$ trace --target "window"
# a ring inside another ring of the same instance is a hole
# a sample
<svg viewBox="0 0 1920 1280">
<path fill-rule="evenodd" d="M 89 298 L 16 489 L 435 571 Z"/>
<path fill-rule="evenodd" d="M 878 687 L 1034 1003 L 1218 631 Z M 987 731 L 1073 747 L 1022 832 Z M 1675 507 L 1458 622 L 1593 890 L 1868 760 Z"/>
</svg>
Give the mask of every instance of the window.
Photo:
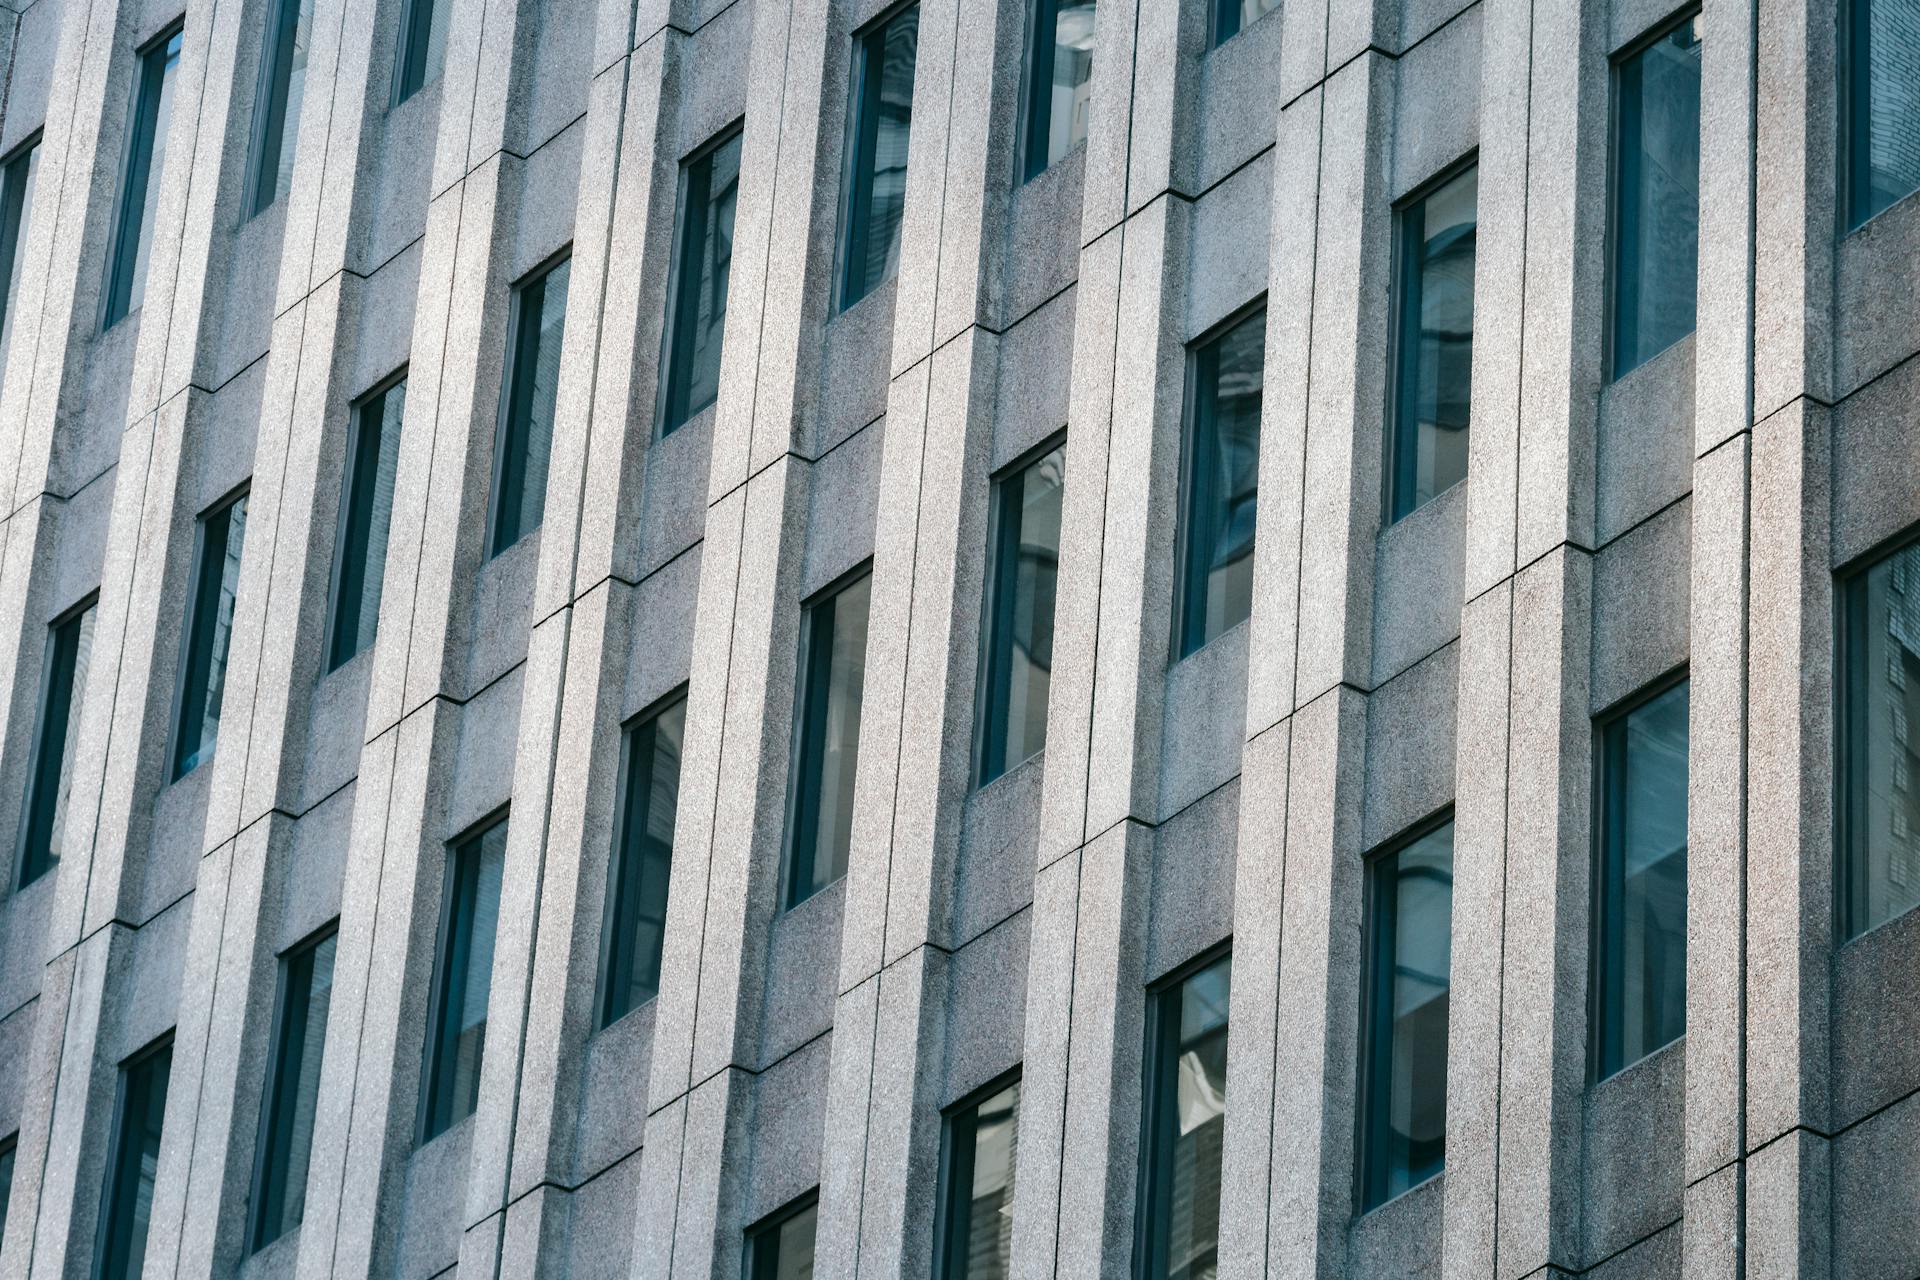
<svg viewBox="0 0 1920 1280">
<path fill-rule="evenodd" d="M 1259 464 L 1265 320 L 1263 307 L 1194 348 L 1190 356 L 1179 541 L 1182 569 L 1177 582 L 1175 658 L 1185 657 L 1250 616 Z"/>
<path fill-rule="evenodd" d="M 322 1060 L 324 1054 L 337 936 L 330 925 L 324 935 L 284 955 L 280 965 L 279 999 L 255 1183 L 251 1249 L 258 1250 L 299 1225 L 302 1220 Z"/>
<path fill-rule="evenodd" d="M 0 1250 L 4 1249 L 7 1219 L 17 1148 L 17 1133 L 0 1142 Z"/>
<path fill-rule="evenodd" d="M 1473 337 L 1477 169 L 1470 166 L 1406 206 L 1399 215 L 1398 242 L 1399 276 L 1389 484 L 1390 520 L 1399 520 L 1464 478 L 1467 472 Z"/>
<path fill-rule="evenodd" d="M 1616 71 L 1617 98 L 1614 151 L 1612 376 L 1619 378 L 1694 330 L 1696 310 L 1701 109 L 1701 19 L 1696 12 L 1618 64 Z"/>
<path fill-rule="evenodd" d="M 817 1208 L 816 1193 L 809 1193 L 803 1200 L 778 1212 L 749 1230 L 747 1239 L 748 1265 L 747 1273 L 751 1280 L 811 1280 L 813 1269 Z"/>
<path fill-rule="evenodd" d="M 1214 0 L 1214 24 L 1212 44 L 1216 47 L 1224 43 L 1267 13 L 1279 8 L 1280 0 Z"/>
<path fill-rule="evenodd" d="M 1148 1090 L 1142 1191 L 1143 1205 L 1140 1252 L 1148 1280 L 1183 1280 L 1215 1274 L 1219 1234 L 1231 957 L 1223 956 L 1150 995 Z"/>
<path fill-rule="evenodd" d="M 112 326 L 141 305 L 164 163 L 177 68 L 182 45 L 182 31 L 178 27 L 138 54 L 137 82 L 128 129 L 126 160 L 104 306 L 102 329 Z"/>
<path fill-rule="evenodd" d="M 1609 721 L 1601 727 L 1601 802 L 1594 919 L 1595 1079 L 1604 1079 L 1680 1036 L 1685 1030 L 1686 877 L 1688 754 L 1688 687 L 1683 681 Z"/>
<path fill-rule="evenodd" d="M 1028 53 L 1025 156 L 1023 178 L 1030 180 L 1072 151 L 1086 138 L 1090 103 L 1090 85 L 1096 11 L 1095 0 L 1034 0 L 1031 44 Z"/>
<path fill-rule="evenodd" d="M 681 181 L 682 200 L 675 255 L 676 275 L 668 327 L 661 434 L 670 433 L 717 399 L 742 144 L 738 126 L 683 165 Z"/>
<path fill-rule="evenodd" d="M 22 887 L 53 868 L 60 859 L 78 735 L 75 711 L 89 665 L 95 613 L 91 602 L 50 629 L 39 725 L 29 784 L 30 788 L 18 882 Z"/>
<path fill-rule="evenodd" d="M 1843 794 L 1840 828 L 1840 934 L 1847 941 L 1920 906 L 1920 546 L 1908 546 L 1866 568 L 1843 584 L 1843 630 L 1840 778 Z"/>
<path fill-rule="evenodd" d="M 850 844 L 871 583 L 870 572 L 863 568 L 858 576 L 808 607 L 803 618 L 798 707 L 796 713 L 793 781 L 789 801 L 789 843 L 785 900 L 789 908 L 842 877 L 846 871 Z"/>
<path fill-rule="evenodd" d="M 602 1025 L 607 1025 L 655 995 L 658 989 L 686 717 L 685 691 L 681 691 L 667 705 L 638 722 L 626 734 L 623 796 L 616 859 L 609 878 L 610 905 L 605 948 Z"/>
<path fill-rule="evenodd" d="M 404 25 L 399 38 L 399 49 L 392 101 L 395 106 L 403 102 L 441 74 L 444 61 L 447 18 L 452 0 L 410 0 L 405 9 Z"/>
<path fill-rule="evenodd" d="M 1847 227 L 1856 227 L 1920 187 L 1920 0 L 1846 0 L 1844 90 L 1847 144 L 1843 167 L 1846 175 Z"/>
<path fill-rule="evenodd" d="M 977 721 L 981 727 L 976 780 L 982 786 L 1038 752 L 1045 746 L 1061 523 L 1065 444 L 1055 443 L 1040 456 L 997 482 L 993 489 L 991 545 Z"/>
<path fill-rule="evenodd" d="M 564 258 L 520 284 L 514 294 L 504 419 L 499 435 L 495 473 L 492 554 L 498 555 L 540 524 L 544 511 L 571 260 Z"/>
<path fill-rule="evenodd" d="M 5 354 L 10 349 L 11 325 L 20 284 L 26 237 L 30 221 L 41 137 L 37 134 L 0 166 L 0 366 L 4 365 Z"/>
<path fill-rule="evenodd" d="M 256 107 L 255 169 L 253 175 L 252 212 L 258 214 L 290 191 L 293 161 L 303 97 L 314 0 L 278 0 L 271 10 L 263 52 L 263 77 Z"/>
<path fill-rule="evenodd" d="M 193 597 L 190 609 L 175 747 L 173 777 L 180 778 L 211 756 L 216 746 L 246 521 L 247 496 L 243 493 L 200 518 Z"/>
<path fill-rule="evenodd" d="M 96 1253 L 95 1280 L 138 1280 L 142 1274 L 152 1201 L 154 1197 L 171 1061 L 171 1037 L 121 1066 L 117 1122 L 107 1173 L 107 1184 Z"/>
<path fill-rule="evenodd" d="M 904 203 L 919 13 L 917 3 L 908 5 L 856 37 L 849 132 L 849 162 L 841 239 L 843 264 L 840 310 L 850 307 L 897 273 Z"/>
<path fill-rule="evenodd" d="M 993 1086 L 983 1095 L 948 1114 L 945 1128 L 944 1205 L 934 1274 L 941 1280 L 1004 1280 L 1012 1275 L 1011 1250 L 1014 1183 L 1017 1159 L 1020 1086 L 1018 1080 Z"/>
<path fill-rule="evenodd" d="M 371 646 L 376 636 L 406 396 L 406 380 L 403 376 L 365 398 L 353 411 L 341 526 L 336 550 L 332 629 L 329 644 L 329 670 L 337 668 Z"/>
<path fill-rule="evenodd" d="M 452 852 L 449 880 L 439 937 L 431 1030 L 427 1046 L 428 1061 L 423 1103 L 422 1142 L 430 1140 L 474 1112 L 477 1102 L 487 1021 L 493 955 L 508 831 L 505 818 L 461 842 Z"/>
<path fill-rule="evenodd" d="M 1369 965 L 1363 1033 L 1363 1116 L 1360 1161 L 1362 1211 L 1379 1205 L 1441 1172 L 1444 1162 L 1451 930 L 1453 826 L 1451 821 L 1372 861 L 1366 953 Z"/>
</svg>

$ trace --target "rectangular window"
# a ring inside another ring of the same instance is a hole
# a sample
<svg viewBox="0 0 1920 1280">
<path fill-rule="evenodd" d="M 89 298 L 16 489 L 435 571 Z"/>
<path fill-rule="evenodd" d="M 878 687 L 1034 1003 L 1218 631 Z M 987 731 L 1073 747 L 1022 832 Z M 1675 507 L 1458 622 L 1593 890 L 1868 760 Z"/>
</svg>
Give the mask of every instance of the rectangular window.
<svg viewBox="0 0 1920 1280">
<path fill-rule="evenodd" d="M 156 1179 L 171 1062 L 171 1037 L 164 1043 L 123 1064 L 120 1073 L 117 1123 L 109 1162 L 94 1273 L 96 1280 L 138 1280 L 142 1273 Z"/>
<path fill-rule="evenodd" d="M 856 37 L 848 140 L 849 154 L 841 240 L 843 269 L 839 310 L 849 308 L 897 273 L 905 192 L 919 13 L 917 3 L 911 4 Z"/>
<path fill-rule="evenodd" d="M 1369 967 L 1363 1035 L 1363 1113 L 1360 1169 L 1362 1210 L 1372 1209 L 1439 1173 L 1444 1167 L 1451 937 L 1453 825 L 1450 821 L 1371 861 L 1366 949 Z"/>
<path fill-rule="evenodd" d="M 77 710 L 89 665 L 95 614 L 91 603 L 50 628 L 40 717 L 30 776 L 30 788 L 18 882 L 23 887 L 54 867 L 60 859 L 77 743 Z"/>
<path fill-rule="evenodd" d="M 313 15 L 313 0 L 279 0 L 271 11 L 263 52 L 263 76 L 256 108 L 255 169 L 253 175 L 252 212 L 258 214 L 290 191 L 293 161 L 301 111 Z"/>
<path fill-rule="evenodd" d="M 795 727 L 793 780 L 789 800 L 789 845 L 784 900 L 790 908 L 845 875 L 849 851 L 863 689 L 871 575 L 863 569 L 859 576 L 806 608 L 803 620 Z"/>
<path fill-rule="evenodd" d="M 251 1249 L 258 1251 L 302 1222 L 338 935 L 331 928 L 321 937 L 287 953 L 280 961 L 280 991 L 255 1183 Z"/>
<path fill-rule="evenodd" d="M 247 497 L 244 493 L 200 518 L 193 597 L 190 603 L 175 745 L 173 777 L 180 778 L 211 756 L 216 746 L 246 522 Z"/>
<path fill-rule="evenodd" d="M 1231 967 L 1231 957 L 1224 956 L 1150 994 L 1145 1145 L 1143 1164 L 1141 1250 L 1146 1280 L 1167 1280 L 1215 1275 L 1219 1234 Z"/>
<path fill-rule="evenodd" d="M 7 1216 L 10 1201 L 10 1194 L 14 1171 L 17 1146 L 17 1133 L 0 1142 L 0 1251 L 5 1248 Z"/>
<path fill-rule="evenodd" d="M 625 782 L 616 859 L 609 876 L 609 908 L 604 963 L 602 1025 L 608 1025 L 658 992 L 686 715 L 685 691 L 675 695 L 669 704 L 633 725 L 626 733 Z"/>
<path fill-rule="evenodd" d="M 1216 47 L 1224 43 L 1267 13 L 1279 8 L 1280 0 L 1214 0 L 1214 11 L 1215 17 L 1212 43 Z"/>
<path fill-rule="evenodd" d="M 1685 1028 L 1686 881 L 1688 753 L 1688 686 L 1683 681 L 1609 721 L 1601 727 L 1601 802 L 1594 910 L 1595 1079 L 1604 1079 L 1682 1035 Z"/>
<path fill-rule="evenodd" d="M 430 1140 L 474 1112 L 477 1102 L 488 1013 L 491 973 L 509 824 L 504 818 L 462 841 L 452 852 L 437 954 L 432 1018 L 422 1112 L 422 1142 Z"/>
<path fill-rule="evenodd" d="M 396 106 L 440 76 L 444 62 L 446 29 L 451 0 L 411 0 L 406 9 L 398 46 L 398 56 L 392 101 Z"/>
<path fill-rule="evenodd" d="M 817 1208 L 816 1195 L 811 1193 L 801 1201 L 783 1209 L 749 1229 L 747 1236 L 747 1274 L 750 1280 L 811 1280 L 813 1273 Z"/>
<path fill-rule="evenodd" d="M 1840 828 L 1840 933 L 1847 941 L 1920 906 L 1920 546 L 1908 546 L 1869 566 L 1843 584 L 1843 639 L 1840 774 L 1843 797 Z"/>
<path fill-rule="evenodd" d="M 16 150 L 0 169 L 0 369 L 10 345 L 12 322 L 19 290 L 26 238 L 30 223 L 41 136 L 37 135 Z"/>
<path fill-rule="evenodd" d="M 678 226 L 672 310 L 669 314 L 661 434 L 667 435 L 717 399 L 742 145 L 741 130 L 737 127 L 684 164 L 681 179 L 682 201 Z"/>
<path fill-rule="evenodd" d="M 1190 355 L 1187 422 L 1182 463 L 1182 501 L 1179 541 L 1182 570 L 1177 579 L 1175 656 L 1182 659 L 1250 616 L 1257 506 L 1264 352 L 1265 313 L 1264 306 L 1193 349 Z"/>
<path fill-rule="evenodd" d="M 163 173 L 177 67 L 182 46 L 182 31 L 176 28 L 139 53 L 136 85 L 128 128 L 126 158 L 104 304 L 102 329 L 109 328 L 142 304 L 151 240 Z"/>
<path fill-rule="evenodd" d="M 1070 153 L 1087 135 L 1096 11 L 1096 0 L 1034 0 L 1027 72 L 1025 157 L 1023 179 L 1030 180 Z"/>
<path fill-rule="evenodd" d="M 1612 377 L 1619 378 L 1694 330 L 1696 312 L 1701 111 L 1701 17 L 1695 13 L 1617 65 L 1614 155 Z"/>
<path fill-rule="evenodd" d="M 1011 1254 L 1012 1209 L 1017 1158 L 1020 1087 L 1017 1081 L 993 1087 L 987 1095 L 950 1112 L 945 1125 L 944 1203 L 935 1270 L 938 1280 L 1005 1280 L 1012 1275 Z"/>
<path fill-rule="evenodd" d="M 498 438 L 493 519 L 492 554 L 498 555 L 541 524 L 547 485 L 571 260 L 563 258 L 519 285 L 514 292 L 504 417 Z"/>
<path fill-rule="evenodd" d="M 336 549 L 332 628 L 329 643 L 329 670 L 337 668 L 371 646 L 376 636 L 406 396 L 405 376 L 366 397 L 354 410 L 343 497 L 342 521 Z"/>
<path fill-rule="evenodd" d="M 984 618 L 978 721 L 980 731 L 976 784 L 983 786 L 1041 750 L 1045 746 L 1061 524 L 1065 445 L 1061 442 L 993 485 L 991 558 Z"/>
<path fill-rule="evenodd" d="M 1400 210 L 1398 232 L 1398 287 L 1388 505 L 1391 522 L 1407 515 L 1463 479 L 1467 473 L 1473 339 L 1477 209 L 1477 167 L 1469 167 Z"/>
<path fill-rule="evenodd" d="M 1847 146 L 1845 162 L 1849 230 L 1920 188 L 1920 0 L 1848 0 L 1846 9 L 1844 85 Z"/>
</svg>

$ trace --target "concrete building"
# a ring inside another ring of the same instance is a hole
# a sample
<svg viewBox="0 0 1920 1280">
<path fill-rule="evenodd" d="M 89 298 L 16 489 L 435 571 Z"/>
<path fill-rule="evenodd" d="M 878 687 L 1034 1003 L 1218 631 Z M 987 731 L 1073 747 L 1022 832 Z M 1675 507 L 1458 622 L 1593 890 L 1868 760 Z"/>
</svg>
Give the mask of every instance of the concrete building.
<svg viewBox="0 0 1920 1280">
<path fill-rule="evenodd" d="M 1920 467 L 1920 10 L 1909 0 L 1241 0 L 754 0 L 188 0 L 1 0 L 0 830 L 13 840 L 0 889 L 0 1278 L 440 1276 L 1081 1276 L 1912 1280 L 1920 1266 Z"/>
</svg>

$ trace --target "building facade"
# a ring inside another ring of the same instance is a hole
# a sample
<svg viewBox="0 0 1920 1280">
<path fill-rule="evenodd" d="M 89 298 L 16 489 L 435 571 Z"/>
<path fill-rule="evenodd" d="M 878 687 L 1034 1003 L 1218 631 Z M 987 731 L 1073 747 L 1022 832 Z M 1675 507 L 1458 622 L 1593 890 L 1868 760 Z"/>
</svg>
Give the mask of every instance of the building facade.
<svg viewBox="0 0 1920 1280">
<path fill-rule="evenodd" d="M 1911 1280 L 1920 1270 L 1920 30 L 1916 0 L 414 0 L 0 0 L 0 833 L 0 1277 L 1325 1277 Z"/>
</svg>

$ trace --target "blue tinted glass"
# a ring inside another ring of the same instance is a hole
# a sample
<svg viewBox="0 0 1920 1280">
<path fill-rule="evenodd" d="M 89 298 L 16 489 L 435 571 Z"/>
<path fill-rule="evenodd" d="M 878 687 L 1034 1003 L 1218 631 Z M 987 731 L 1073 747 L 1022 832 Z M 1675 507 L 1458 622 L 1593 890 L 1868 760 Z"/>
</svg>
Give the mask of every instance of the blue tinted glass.
<svg viewBox="0 0 1920 1280">
<path fill-rule="evenodd" d="M 247 497 L 243 495 L 201 520 L 198 575 L 192 603 L 176 745 L 174 777 L 182 776 L 211 757 L 218 738 L 240 566 L 246 529 Z"/>
<path fill-rule="evenodd" d="M 793 775 L 786 900 L 791 907 L 845 875 L 848 862 L 863 691 L 871 577 L 864 575 L 807 610 L 801 669 L 801 700 L 796 722 L 796 767 Z"/>
<path fill-rule="evenodd" d="M 674 310 L 671 318 L 662 435 L 675 429 L 717 398 L 739 178 L 742 139 L 738 131 L 687 166 L 683 176 L 684 195 Z"/>
<path fill-rule="evenodd" d="M 1025 175 L 1029 179 L 1063 158 L 1087 137 L 1096 13 L 1095 0 L 1035 0 L 1028 70 L 1027 133 Z"/>
<path fill-rule="evenodd" d="M 1849 225 L 1858 225 L 1920 187 L 1920 0 L 1851 0 L 1847 23 L 1850 47 L 1847 58 L 1849 138 Z"/>
<path fill-rule="evenodd" d="M 1700 19 L 1696 15 L 1620 65 L 1616 175 L 1613 373 L 1621 376 L 1694 330 L 1697 286 L 1701 67 Z"/>
<path fill-rule="evenodd" d="M 860 38 L 857 44 L 846 221 L 843 239 L 844 277 L 840 302 L 842 310 L 853 305 L 897 272 L 903 217 L 919 14 L 916 3 Z"/>
<path fill-rule="evenodd" d="M 987 648 L 983 667 L 981 744 L 978 781 L 982 786 L 1044 748 L 1050 684 L 1056 584 L 1059 554 L 1065 448 L 1062 444 L 996 485 L 995 537 L 983 638 Z"/>
<path fill-rule="evenodd" d="M 1149 1158 L 1146 1187 L 1146 1275 L 1154 1280 L 1212 1276 L 1217 1263 L 1221 1206 L 1221 1179 L 1227 1087 L 1226 1066 L 1231 990 L 1231 958 L 1224 956 L 1159 995 L 1155 1021 L 1150 1104 Z"/>
<path fill-rule="evenodd" d="M 1844 736 L 1840 756 L 1845 787 L 1842 919 L 1843 937 L 1854 937 L 1920 906 L 1920 548 L 1909 547 L 1885 558 L 1848 584 L 1844 678 Z"/>
<path fill-rule="evenodd" d="M 518 288 L 505 421 L 500 436 L 492 550 L 497 556 L 539 525 L 543 516 L 551 454 L 570 274 L 570 260 L 563 260 Z"/>
<path fill-rule="evenodd" d="M 376 636 L 406 399 L 405 379 L 370 397 L 357 409 L 336 578 L 335 611 L 329 664 L 336 668 L 371 646 Z"/>
<path fill-rule="evenodd" d="M 617 861 L 608 887 L 613 896 L 607 944 L 607 967 L 603 1023 L 610 1023 L 658 992 L 687 706 L 683 697 L 628 731 L 626 778 Z"/>
<path fill-rule="evenodd" d="M 1185 566 L 1182 578 L 1176 657 L 1184 657 L 1250 616 L 1259 466 L 1265 323 L 1264 309 L 1236 323 L 1230 330 L 1195 350 L 1192 366 L 1194 384 L 1187 435 L 1183 540 Z"/>
<path fill-rule="evenodd" d="M 1466 477 L 1473 345 L 1477 212 L 1477 169 L 1466 170 L 1402 212 L 1400 231 L 1401 276 L 1398 320 L 1390 511 L 1392 521 L 1405 516 Z"/>
<path fill-rule="evenodd" d="M 449 888 L 450 898 L 441 937 L 435 1031 L 431 1042 L 422 1140 L 430 1139 L 474 1112 L 478 1097 L 487 1024 L 491 974 L 509 825 L 503 820 L 462 844 L 454 853 Z"/>
</svg>

